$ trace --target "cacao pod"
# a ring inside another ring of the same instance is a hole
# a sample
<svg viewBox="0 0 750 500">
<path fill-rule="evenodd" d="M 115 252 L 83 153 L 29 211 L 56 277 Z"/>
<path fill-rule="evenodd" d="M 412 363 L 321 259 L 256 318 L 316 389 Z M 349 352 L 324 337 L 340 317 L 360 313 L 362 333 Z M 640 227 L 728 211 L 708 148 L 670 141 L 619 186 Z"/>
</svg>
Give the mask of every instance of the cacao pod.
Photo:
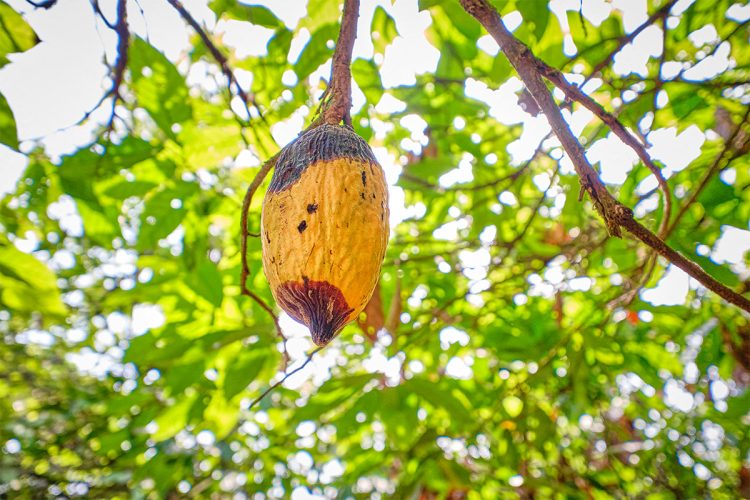
<svg viewBox="0 0 750 500">
<path fill-rule="evenodd" d="M 283 149 L 278 158 L 270 185 L 264 199 L 261 221 L 263 268 L 276 302 L 290 316 L 310 329 L 314 343 L 319 346 L 326 345 L 348 323 L 355 319 L 366 305 L 378 280 L 389 234 L 388 192 L 384 174 L 368 144 L 349 127 L 324 124 L 307 131 Z"/>
</svg>

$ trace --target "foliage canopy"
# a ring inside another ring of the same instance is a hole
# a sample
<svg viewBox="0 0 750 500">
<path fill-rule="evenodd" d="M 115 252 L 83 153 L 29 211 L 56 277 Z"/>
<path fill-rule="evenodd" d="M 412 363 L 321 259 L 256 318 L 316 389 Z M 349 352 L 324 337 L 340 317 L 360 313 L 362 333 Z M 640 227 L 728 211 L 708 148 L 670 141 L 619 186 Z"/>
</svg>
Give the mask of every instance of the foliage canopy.
<svg viewBox="0 0 750 500">
<path fill-rule="evenodd" d="M 46 151 L 44 140 L 19 140 L 11 104 L 0 95 L 0 143 L 27 156 L 27 166 L 13 189 L 0 202 L 0 493 L 15 496 L 226 496 L 239 493 L 284 497 L 309 491 L 326 496 L 499 497 L 666 498 L 750 496 L 748 413 L 750 409 L 750 328 L 747 314 L 711 293 L 633 238 L 612 238 L 588 199 L 579 200 L 579 177 L 507 59 L 457 0 L 419 0 L 417 8 L 431 19 L 424 36 L 440 54 L 435 66 L 408 83 L 384 86 L 386 62 L 405 46 L 407 1 L 364 3 L 360 20 L 373 44 L 355 52 L 353 128 L 374 147 L 389 176 L 395 219 L 381 279 L 367 314 L 314 356 L 309 338 L 285 316 L 279 319 L 288 341 L 278 338 L 257 238 L 248 238 L 249 296 L 241 295 L 240 217 L 244 192 L 263 162 L 285 145 L 277 123 L 297 132 L 313 120 L 323 92 L 341 15 L 339 0 L 309 0 L 306 15 L 293 27 L 277 18 L 283 9 L 214 0 L 207 5 L 224 26 L 264 28 L 268 38 L 261 55 L 246 55 L 200 23 L 190 27 L 190 49 L 174 61 L 127 22 L 137 14 L 137 4 L 102 2 L 98 26 L 127 42 L 110 57 L 111 77 L 100 105 L 117 113 L 99 123 L 95 139 L 60 158 Z M 543 0 L 494 0 L 495 6 L 534 54 L 581 87 L 644 143 L 666 178 L 674 204 L 665 241 L 739 295 L 749 293 L 747 248 L 727 253 L 749 237 L 750 181 L 748 106 L 750 99 L 750 7 L 725 0 L 554 3 Z M 555 91 L 560 107 L 611 191 L 643 224 L 655 230 L 666 213 L 654 174 L 589 111 Z M 0 67 L 11 64 L 40 42 L 21 14 L 34 7 L 0 1 Z M 258 231 L 261 195 L 249 207 L 249 232 Z M 181 14 L 200 9 L 167 0 Z M 60 6 L 51 1 L 40 6 L 51 17 Z M 647 13 L 635 24 L 627 17 L 642 7 Z M 260 399 L 271 384 L 300 369 Z"/>
</svg>

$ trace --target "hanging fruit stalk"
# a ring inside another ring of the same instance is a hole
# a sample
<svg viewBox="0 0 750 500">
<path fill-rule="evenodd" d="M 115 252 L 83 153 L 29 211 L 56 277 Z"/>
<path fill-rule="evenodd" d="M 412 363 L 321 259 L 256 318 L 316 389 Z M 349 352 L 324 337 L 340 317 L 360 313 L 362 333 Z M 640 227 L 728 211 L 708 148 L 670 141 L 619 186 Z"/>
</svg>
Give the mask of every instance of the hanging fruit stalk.
<svg viewBox="0 0 750 500">
<path fill-rule="evenodd" d="M 309 327 L 314 343 L 320 346 L 326 345 L 345 325 L 356 318 L 366 305 L 378 280 L 389 233 L 388 192 L 384 174 L 367 143 L 347 126 L 323 124 L 309 130 L 282 150 L 278 158 L 272 180 L 263 202 L 262 221 L 262 247 L 264 271 L 278 305 L 293 318 Z"/>
</svg>

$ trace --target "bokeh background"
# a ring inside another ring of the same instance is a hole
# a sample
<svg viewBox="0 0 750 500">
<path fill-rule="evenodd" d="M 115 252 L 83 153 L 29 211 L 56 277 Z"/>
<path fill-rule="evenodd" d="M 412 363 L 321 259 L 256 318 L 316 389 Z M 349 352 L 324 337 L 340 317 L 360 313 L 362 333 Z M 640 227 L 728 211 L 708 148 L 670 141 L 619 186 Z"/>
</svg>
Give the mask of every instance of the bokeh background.
<svg viewBox="0 0 750 500">
<path fill-rule="evenodd" d="M 111 92 L 119 61 L 118 0 L 29 2 L 0 2 L 0 444 L 0 496 L 19 497 L 379 498 L 624 497 L 652 498 L 749 498 L 750 327 L 748 317 L 633 240 L 611 238 L 588 200 L 578 200 L 579 182 L 567 157 L 494 41 L 453 0 L 363 0 L 353 61 L 355 130 L 370 143 L 390 182 L 391 239 L 377 292 L 362 318 L 316 355 L 308 331 L 275 308 L 286 342 L 278 338 L 273 316 L 240 291 L 240 214 L 243 194 L 261 164 L 309 125 L 326 85 L 341 11 L 338 0 L 185 1 L 185 8 L 227 60 L 238 84 L 258 106 L 246 106 L 203 41 L 168 0 L 127 0 L 127 62 L 117 94 Z M 740 294 L 750 290 L 750 177 L 748 107 L 750 100 L 750 4 L 723 0 L 495 0 L 509 28 L 537 54 L 612 112 L 645 143 L 668 180 L 680 218 L 666 240 Z M 655 179 L 634 153 L 586 110 L 556 94 L 566 117 L 609 189 L 652 229 L 665 215 Z M 250 290 L 274 306 L 260 265 L 260 241 L 249 239 Z M 250 231 L 258 231 L 261 195 L 250 208 Z"/>
</svg>

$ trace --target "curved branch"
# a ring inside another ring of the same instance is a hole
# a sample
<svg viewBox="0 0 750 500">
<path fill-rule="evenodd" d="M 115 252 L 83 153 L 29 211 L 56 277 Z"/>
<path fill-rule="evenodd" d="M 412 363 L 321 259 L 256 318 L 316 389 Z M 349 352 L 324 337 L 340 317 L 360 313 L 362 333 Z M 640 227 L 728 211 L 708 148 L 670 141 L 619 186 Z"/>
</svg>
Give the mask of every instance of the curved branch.
<svg viewBox="0 0 750 500">
<path fill-rule="evenodd" d="M 116 25 L 109 21 L 101 9 L 98 0 L 90 0 L 90 2 L 95 14 L 103 21 L 108 28 L 114 31 L 118 31 Z"/>
<path fill-rule="evenodd" d="M 249 267 L 247 261 L 247 240 L 250 235 L 248 227 L 248 212 L 253 196 L 262 183 L 268 173 L 275 165 L 279 155 L 277 154 L 264 163 L 256 174 L 247 191 L 244 197 L 241 212 L 241 259 L 242 263 L 241 274 L 241 286 L 244 294 L 249 295 L 249 293 L 244 293 L 247 291 L 246 282 L 249 275 Z"/>
<path fill-rule="evenodd" d="M 636 138 L 632 133 L 628 131 L 616 117 L 588 95 L 583 92 L 581 88 L 568 82 L 560 71 L 534 57 L 537 67 L 541 70 L 541 74 L 563 92 L 567 98 L 577 102 L 596 115 L 602 122 L 606 124 L 619 139 L 633 150 L 656 178 L 662 193 L 664 204 L 664 213 L 660 224 L 659 233 L 663 237 L 666 233 L 671 215 L 672 202 L 670 189 L 659 167 L 655 165 L 643 143 Z"/>
<path fill-rule="evenodd" d="M 33 0 L 27 0 L 25 1 L 36 8 L 41 8 L 47 10 L 54 6 L 57 2 L 57 0 L 46 0 L 38 2 L 37 2 Z"/>
<path fill-rule="evenodd" d="M 542 80 L 542 75 L 556 83 L 552 78 L 564 80 L 561 74 L 538 59 L 528 47 L 514 37 L 507 29 L 497 11 L 485 0 L 460 0 L 461 4 L 467 12 L 478 20 L 495 40 L 516 70 L 526 86 L 545 114 L 552 128 L 572 162 L 581 182 L 581 197 L 587 192 L 591 198 L 597 211 L 603 218 L 611 236 L 621 237 L 623 228 L 705 286 L 729 302 L 750 313 L 750 300 L 735 292 L 706 273 L 702 268 L 667 245 L 664 241 L 634 219 L 631 209 L 623 205 L 610 194 L 587 159 L 583 148 L 571 131 L 550 91 Z M 576 88 L 572 98 L 591 99 Z M 566 87 L 573 87 L 566 83 Z"/>
<path fill-rule="evenodd" d="M 247 241 L 250 236 L 248 229 L 248 212 L 253 197 L 255 193 L 260 186 L 270 170 L 275 166 L 278 155 L 278 153 L 264 163 L 256 174 L 244 197 L 241 212 L 241 294 L 251 298 L 270 315 L 273 320 L 277 333 L 284 344 L 284 353 L 287 357 L 286 346 L 286 338 L 280 326 L 278 317 L 269 304 L 247 287 L 247 280 L 249 276 L 249 267 L 247 259 Z"/>
</svg>

